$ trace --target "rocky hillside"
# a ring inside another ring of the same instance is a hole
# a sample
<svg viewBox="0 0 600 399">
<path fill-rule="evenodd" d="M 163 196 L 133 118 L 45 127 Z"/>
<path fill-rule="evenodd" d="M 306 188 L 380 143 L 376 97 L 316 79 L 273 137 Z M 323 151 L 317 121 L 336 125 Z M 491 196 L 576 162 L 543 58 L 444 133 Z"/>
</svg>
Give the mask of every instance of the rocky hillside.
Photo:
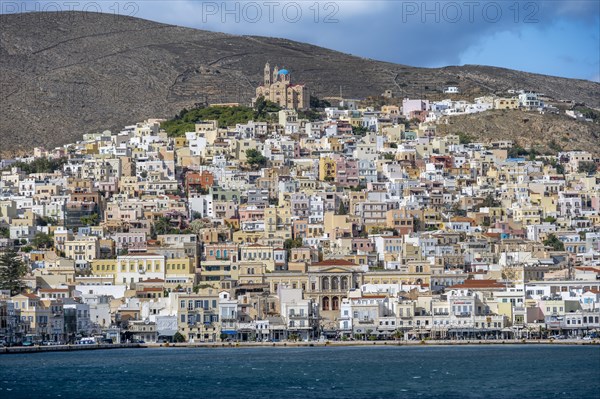
<svg viewBox="0 0 600 399">
<path fill-rule="evenodd" d="M 533 148 L 540 152 L 557 152 L 557 150 L 588 150 L 600 155 L 600 123 L 577 121 L 565 115 L 541 114 L 537 112 L 513 111 L 501 111 L 495 110 L 477 114 L 454 116 L 447 119 L 448 123 L 439 125 L 440 134 L 454 134 L 463 133 L 478 140 L 485 142 L 510 139 L 514 141 L 519 145 L 526 148 Z"/>
<path fill-rule="evenodd" d="M 150 117 L 170 117 L 181 109 L 199 102 L 249 102 L 256 86 L 261 81 L 264 62 L 289 67 L 294 81 L 308 84 L 312 92 L 320 97 L 337 96 L 341 85 L 345 97 L 361 97 L 379 94 L 390 88 L 397 97 L 411 96 L 438 97 L 444 85 L 457 84 L 465 94 L 472 96 L 514 88 L 524 88 L 540 91 L 557 99 L 573 99 L 595 107 L 600 106 L 600 84 L 587 81 L 558 78 L 484 66 L 449 67 L 438 69 L 417 68 L 365 59 L 306 44 L 281 39 L 229 35 L 167 25 L 129 17 L 103 14 L 66 13 L 0 15 L 0 151 L 25 150 L 37 145 L 50 147 L 79 139 L 82 133 L 106 129 L 117 129 L 126 124 Z"/>
</svg>

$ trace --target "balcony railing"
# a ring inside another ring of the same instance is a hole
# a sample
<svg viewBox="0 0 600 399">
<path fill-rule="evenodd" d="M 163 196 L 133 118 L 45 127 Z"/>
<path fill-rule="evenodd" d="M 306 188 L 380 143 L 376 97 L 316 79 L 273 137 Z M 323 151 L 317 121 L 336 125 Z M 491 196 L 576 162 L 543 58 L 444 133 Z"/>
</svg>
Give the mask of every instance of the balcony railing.
<svg viewBox="0 0 600 399">
<path fill-rule="evenodd" d="M 359 324 L 374 324 L 374 319 L 363 319 L 358 321 Z"/>
</svg>

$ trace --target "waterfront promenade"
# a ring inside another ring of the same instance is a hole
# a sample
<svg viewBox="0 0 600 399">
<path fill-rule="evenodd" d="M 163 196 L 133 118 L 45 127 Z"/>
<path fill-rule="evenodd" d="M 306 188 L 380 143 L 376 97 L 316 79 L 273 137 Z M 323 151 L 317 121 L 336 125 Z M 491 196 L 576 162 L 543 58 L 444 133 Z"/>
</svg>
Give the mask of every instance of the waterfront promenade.
<svg viewBox="0 0 600 399">
<path fill-rule="evenodd" d="M 0 348 L 0 354 L 32 353 L 47 352 L 57 352 L 74 351 L 89 350 L 112 349 L 137 348 L 143 347 L 137 343 L 124 343 L 122 344 L 97 344 L 75 345 L 60 345 L 42 346 L 38 345 L 28 346 L 24 346 L 4 347 Z"/>
<path fill-rule="evenodd" d="M 426 347 L 439 346 L 491 345 L 580 345 L 600 345 L 600 340 L 591 340 L 571 339 L 560 340 L 544 339 L 542 340 L 438 340 L 408 341 L 403 340 L 391 341 L 307 341 L 263 342 L 228 342 L 164 343 L 142 343 L 106 344 L 39 346 L 19 347 L 10 347 L 0 348 L 0 354 L 29 353 L 110 349 L 135 348 L 239 348 L 266 347 L 309 347 L 380 346 L 422 346 Z"/>
<path fill-rule="evenodd" d="M 538 345 L 542 344 L 571 345 L 600 345 L 600 340 L 593 340 L 589 341 L 585 340 L 570 339 L 560 340 L 544 339 L 542 340 L 439 340 L 407 341 L 403 340 L 359 341 L 308 341 L 262 342 L 223 342 L 171 343 L 167 344 L 153 343 L 141 344 L 140 347 L 144 347 L 155 348 L 159 347 L 172 348 L 191 348 L 252 347 L 321 347 L 330 346 L 334 347 L 353 346 L 450 346 L 473 345 Z"/>
</svg>

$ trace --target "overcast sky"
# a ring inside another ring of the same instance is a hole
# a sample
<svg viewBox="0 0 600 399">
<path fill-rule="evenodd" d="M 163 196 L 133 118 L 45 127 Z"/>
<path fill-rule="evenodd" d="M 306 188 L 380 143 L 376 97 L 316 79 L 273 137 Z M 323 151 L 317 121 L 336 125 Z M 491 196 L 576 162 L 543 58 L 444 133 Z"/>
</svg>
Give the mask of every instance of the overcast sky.
<svg viewBox="0 0 600 399">
<path fill-rule="evenodd" d="M 451 65 L 476 64 L 497 66 L 544 74 L 600 81 L 600 0 L 480 1 L 362 1 L 356 0 L 322 1 L 309 0 L 283 1 L 270 0 L 244 1 L 218 0 L 214 1 L 170 0 L 119 1 L 114 0 L 35 2 L 28 0 L 28 5 L 15 1 L 19 10 L 26 8 L 54 9 L 49 4 L 56 4 L 60 9 L 74 8 L 132 15 L 150 20 L 190 27 L 230 33 L 281 37 L 310 43 L 360 56 L 415 66 L 432 67 Z M 11 12 L 10 1 L 0 0 L 4 12 Z"/>
</svg>

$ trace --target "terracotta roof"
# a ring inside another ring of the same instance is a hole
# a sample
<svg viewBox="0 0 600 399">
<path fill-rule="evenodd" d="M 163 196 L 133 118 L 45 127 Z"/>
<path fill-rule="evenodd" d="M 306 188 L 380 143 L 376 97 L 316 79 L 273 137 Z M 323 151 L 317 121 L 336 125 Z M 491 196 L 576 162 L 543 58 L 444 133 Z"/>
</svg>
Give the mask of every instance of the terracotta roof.
<svg viewBox="0 0 600 399">
<path fill-rule="evenodd" d="M 151 282 L 164 282 L 165 280 L 157 278 L 151 278 L 149 279 L 143 280 L 142 283 Z"/>
<path fill-rule="evenodd" d="M 501 233 L 497 233 L 488 232 L 484 233 L 483 234 L 483 235 L 491 238 L 499 238 L 501 235 Z"/>
<path fill-rule="evenodd" d="M 452 222 L 467 222 L 472 223 L 475 221 L 471 218 L 465 217 L 456 216 L 458 217 L 453 217 L 449 220 Z"/>
<path fill-rule="evenodd" d="M 575 269 L 583 271 L 598 272 L 600 272 L 600 268 L 594 267 L 575 267 Z"/>
</svg>

